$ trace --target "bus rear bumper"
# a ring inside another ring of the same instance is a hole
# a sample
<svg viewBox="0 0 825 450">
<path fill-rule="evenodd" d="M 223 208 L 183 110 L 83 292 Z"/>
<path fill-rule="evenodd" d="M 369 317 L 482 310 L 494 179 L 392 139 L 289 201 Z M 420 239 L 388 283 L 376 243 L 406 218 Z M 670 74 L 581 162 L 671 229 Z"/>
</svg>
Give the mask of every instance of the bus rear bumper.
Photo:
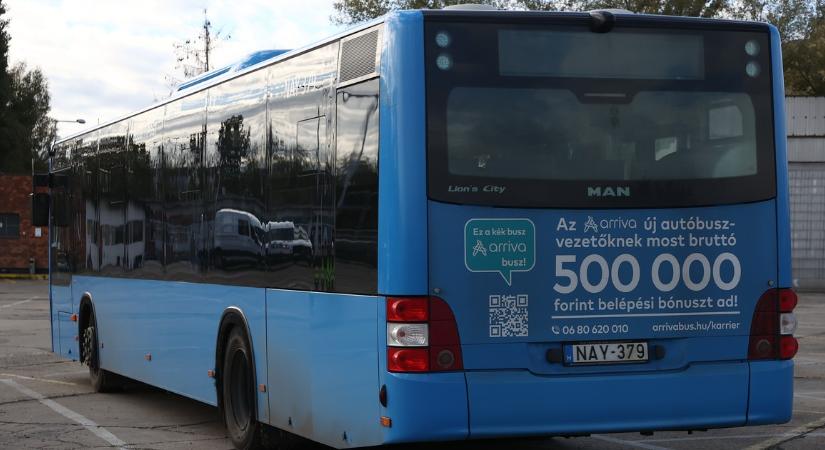
<svg viewBox="0 0 825 450">
<path fill-rule="evenodd" d="M 790 421 L 793 398 L 793 361 L 788 361 L 750 362 L 694 364 L 682 371 L 654 373 L 615 374 L 578 376 L 536 375 L 525 370 L 487 371 L 469 371 L 465 373 L 423 374 L 387 374 L 388 406 L 381 413 L 392 418 L 392 427 L 384 429 L 384 443 L 474 439 L 516 436 L 568 435 L 629 431 L 690 430 L 781 423 Z"/>
<path fill-rule="evenodd" d="M 584 376 L 539 376 L 526 371 L 467 372 L 470 427 L 470 438 L 539 435 L 569 435 L 608 432 L 660 430 L 683 430 L 741 426 L 746 424 L 749 396 L 749 365 L 746 361 L 737 363 L 695 364 L 682 371 L 640 374 L 616 374 Z M 765 415 L 770 399 L 765 402 Z"/>
<path fill-rule="evenodd" d="M 750 380 L 749 403 L 747 425 L 756 425 L 786 423 L 791 420 L 793 405 L 793 376 L 794 364 L 792 360 L 783 361 L 759 361 L 750 363 Z"/>
</svg>

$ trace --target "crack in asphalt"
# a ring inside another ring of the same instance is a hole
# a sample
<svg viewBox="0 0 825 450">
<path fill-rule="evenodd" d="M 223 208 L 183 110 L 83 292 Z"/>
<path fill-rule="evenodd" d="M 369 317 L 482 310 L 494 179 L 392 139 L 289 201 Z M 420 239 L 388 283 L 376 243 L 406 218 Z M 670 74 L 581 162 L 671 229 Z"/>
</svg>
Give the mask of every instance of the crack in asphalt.
<svg viewBox="0 0 825 450">
<path fill-rule="evenodd" d="M 196 434 L 200 432 L 196 431 L 176 430 L 174 428 L 183 428 L 203 425 L 218 424 L 218 420 L 210 420 L 208 421 L 202 421 L 184 424 L 147 425 L 143 426 L 135 425 L 101 424 L 97 425 L 101 427 L 111 429 L 124 429 L 147 430 L 160 430 L 184 434 Z M 82 429 L 83 427 L 74 423 L 56 422 L 20 421 L 0 420 L 0 425 L 24 425 L 47 426 L 69 426 L 75 428 Z"/>
<path fill-rule="evenodd" d="M 783 444 L 786 444 L 790 442 L 804 438 L 808 435 L 819 430 L 825 429 L 825 422 L 824 424 L 809 428 L 804 432 L 800 434 L 790 437 L 775 444 L 770 446 L 769 449 L 781 449 Z"/>
<path fill-rule="evenodd" d="M 36 367 L 50 365 L 65 364 L 69 363 L 73 364 L 77 364 L 77 361 L 67 360 L 54 360 L 56 361 L 51 361 L 39 363 L 24 364 L 16 365 L 4 366 L 0 365 L 0 369 L 10 369 L 26 367 Z"/>
<path fill-rule="evenodd" d="M 222 436 L 220 437 L 212 437 L 196 439 L 174 440 L 161 441 L 149 442 L 145 442 L 133 444 L 127 444 L 126 448 L 133 450 L 153 450 L 152 447 L 141 447 L 143 446 L 161 444 L 191 443 L 197 442 L 218 441 L 227 439 L 227 436 Z"/>
</svg>

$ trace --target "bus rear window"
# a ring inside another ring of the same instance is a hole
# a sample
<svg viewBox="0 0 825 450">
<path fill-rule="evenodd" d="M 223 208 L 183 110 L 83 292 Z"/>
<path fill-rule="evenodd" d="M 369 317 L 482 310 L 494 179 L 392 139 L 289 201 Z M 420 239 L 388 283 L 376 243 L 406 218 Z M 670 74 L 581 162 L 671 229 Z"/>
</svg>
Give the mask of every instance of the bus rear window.
<svg viewBox="0 0 825 450">
<path fill-rule="evenodd" d="M 446 126 L 449 173 L 456 175 L 507 179 L 514 178 L 546 180 L 659 180 L 742 177 L 756 174 L 756 126 L 754 109 L 749 96 L 741 93 L 658 91 L 639 92 L 626 104 L 587 103 L 580 101 L 572 91 L 563 89 L 460 87 L 453 89 L 447 102 Z"/>
<path fill-rule="evenodd" d="M 585 26 L 524 21 L 511 23 L 429 21 L 426 26 L 428 153 L 429 197 L 438 201 L 496 206 L 539 207 L 665 207 L 727 204 L 763 200 L 775 196 L 775 174 L 770 43 L 766 27 L 722 23 L 717 30 L 708 27 L 668 29 L 641 24 L 646 19 L 624 17 L 610 33 L 593 33 Z M 622 192 L 623 196 L 596 196 L 593 192 Z"/>
</svg>

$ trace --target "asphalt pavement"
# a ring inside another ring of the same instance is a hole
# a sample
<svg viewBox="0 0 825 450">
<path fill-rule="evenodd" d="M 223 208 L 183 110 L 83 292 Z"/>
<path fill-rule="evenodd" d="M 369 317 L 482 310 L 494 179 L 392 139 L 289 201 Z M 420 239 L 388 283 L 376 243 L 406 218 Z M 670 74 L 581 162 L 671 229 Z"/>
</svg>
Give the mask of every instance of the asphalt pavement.
<svg viewBox="0 0 825 450">
<path fill-rule="evenodd" d="M 108 394 L 92 393 L 85 366 L 58 358 L 50 349 L 48 286 L 46 281 L 0 280 L 0 448 L 32 448 L 71 449 L 104 448 L 159 449 L 232 449 L 216 408 L 168 392 L 138 383 L 130 383 L 123 392 Z M 594 435 L 589 437 L 481 441 L 388 447 L 389 449 L 470 450 L 516 449 L 521 450 L 568 449 L 725 449 L 825 449 L 825 294 L 802 293 L 796 312 L 799 319 L 798 337 L 802 348 L 796 358 L 794 413 L 792 422 L 782 425 L 725 429 L 689 434 L 685 432 L 658 432 L 649 437 L 634 433 Z"/>
</svg>

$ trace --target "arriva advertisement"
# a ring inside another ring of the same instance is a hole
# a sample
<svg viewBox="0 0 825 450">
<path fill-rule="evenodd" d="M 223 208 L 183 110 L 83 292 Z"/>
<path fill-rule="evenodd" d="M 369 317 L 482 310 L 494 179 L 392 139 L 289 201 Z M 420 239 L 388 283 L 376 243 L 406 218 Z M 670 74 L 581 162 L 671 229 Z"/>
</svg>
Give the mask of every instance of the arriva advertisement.
<svg viewBox="0 0 825 450">
<path fill-rule="evenodd" d="M 772 201 L 752 204 L 698 208 L 635 210 L 574 211 L 523 210 L 431 204 L 431 285 L 455 310 L 463 342 L 576 341 L 597 341 L 705 336 L 748 335 L 753 308 L 762 293 L 774 286 L 777 274 L 775 213 Z M 619 351 L 643 351 L 628 347 Z"/>
</svg>

